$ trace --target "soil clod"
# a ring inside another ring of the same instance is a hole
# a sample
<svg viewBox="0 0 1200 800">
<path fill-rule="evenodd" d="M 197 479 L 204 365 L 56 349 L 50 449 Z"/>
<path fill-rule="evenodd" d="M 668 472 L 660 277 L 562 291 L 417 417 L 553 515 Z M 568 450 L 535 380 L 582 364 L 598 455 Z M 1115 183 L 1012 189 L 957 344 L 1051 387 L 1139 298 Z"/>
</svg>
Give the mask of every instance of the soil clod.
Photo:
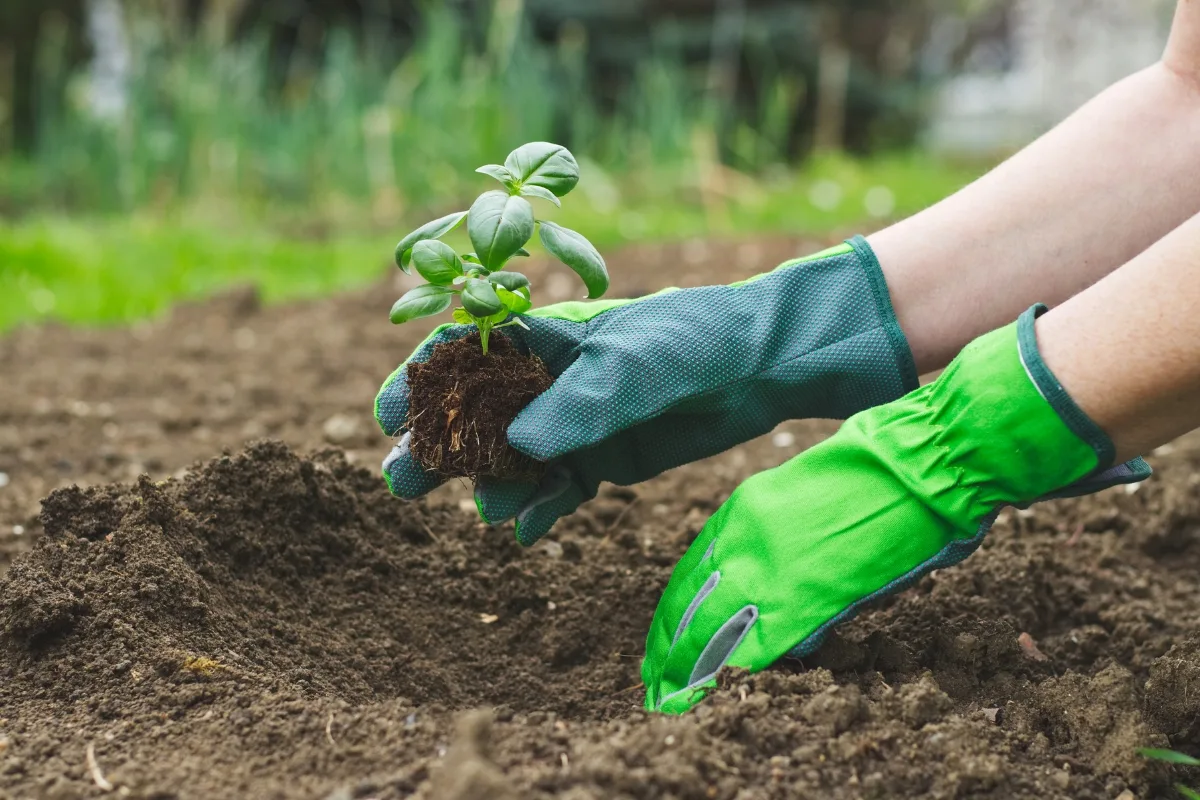
<svg viewBox="0 0 1200 800">
<path fill-rule="evenodd" d="M 415 459 L 426 469 L 447 477 L 515 479 L 538 480 L 545 465 L 519 452 L 508 443 L 507 428 L 520 411 L 552 384 L 553 378 L 538 357 L 523 354 L 499 331 L 491 337 L 489 352 L 484 355 L 477 331 L 461 339 L 436 345 L 429 361 L 409 364 L 407 372 L 411 398 L 407 426 L 411 433 L 410 449 Z"/>
</svg>

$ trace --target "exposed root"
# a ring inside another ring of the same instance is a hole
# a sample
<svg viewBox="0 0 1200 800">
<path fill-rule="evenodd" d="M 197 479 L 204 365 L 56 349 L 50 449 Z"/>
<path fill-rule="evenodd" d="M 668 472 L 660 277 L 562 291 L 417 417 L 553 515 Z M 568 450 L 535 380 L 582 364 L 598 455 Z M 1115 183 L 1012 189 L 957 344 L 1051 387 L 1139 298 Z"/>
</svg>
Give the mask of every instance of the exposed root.
<svg viewBox="0 0 1200 800">
<path fill-rule="evenodd" d="M 495 337 L 490 355 L 483 356 L 476 335 L 452 342 L 437 345 L 428 361 L 407 366 L 411 395 L 407 427 L 411 434 L 410 446 L 413 457 L 423 468 L 447 478 L 461 477 L 476 480 L 482 477 L 539 480 L 545 466 L 512 448 L 507 441 L 507 427 L 524 407 L 554 382 L 540 359 L 522 354 L 503 336 Z"/>
<path fill-rule="evenodd" d="M 95 749 L 93 744 L 89 743 L 86 750 L 86 764 L 90 775 L 96 786 L 105 792 L 110 792 L 114 790 L 114 785 L 105 778 L 99 766 L 95 756 Z"/>
</svg>

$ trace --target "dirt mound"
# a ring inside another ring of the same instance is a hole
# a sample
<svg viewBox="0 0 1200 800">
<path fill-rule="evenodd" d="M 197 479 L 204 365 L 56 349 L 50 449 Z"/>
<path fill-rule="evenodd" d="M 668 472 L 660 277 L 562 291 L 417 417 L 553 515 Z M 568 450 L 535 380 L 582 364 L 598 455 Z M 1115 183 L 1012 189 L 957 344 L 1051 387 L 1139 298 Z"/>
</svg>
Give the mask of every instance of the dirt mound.
<svg viewBox="0 0 1200 800">
<path fill-rule="evenodd" d="M 373 473 L 351 466 L 334 450 L 301 459 L 279 443 L 264 442 L 166 482 L 56 491 L 43 503 L 44 538 L 0 582 L 0 797 L 76 797 L 106 782 L 132 797 L 276 796 L 281 797 L 736 797 L 748 788 L 765 797 L 1110 797 L 1166 786 L 1168 772 L 1135 756 L 1138 746 L 1193 743 L 1195 708 L 1187 690 L 1195 676 L 1196 586 L 1184 578 L 1200 532 L 1200 497 L 1170 490 L 1191 465 L 1173 464 L 1145 494 L 1111 493 L 1007 517 L 985 551 L 852 624 L 807 664 L 787 664 L 762 675 L 729 675 L 715 697 L 690 716 L 669 719 L 642 713 L 638 666 L 644 632 L 671 564 L 691 536 L 687 530 L 648 548 L 622 535 L 645 527 L 634 491 L 616 490 L 602 499 L 627 513 L 604 533 L 578 519 L 543 547 L 526 551 L 458 511 L 392 499 Z M 1138 518 L 1176 520 L 1178 572 L 1154 561 L 1161 533 L 1118 522 Z M 1057 531 L 1065 518 L 1082 533 Z M 461 710 L 494 708 L 459 719 Z"/>
<path fill-rule="evenodd" d="M 262 443 L 237 456 L 219 458 L 185 479 L 156 484 L 145 477 L 132 487 L 58 491 L 45 500 L 45 535 L 34 557 L 14 565 L 2 585 L 0 620 L 7 666 L 42 683 L 46 698 L 68 701 L 76 686 L 57 696 L 46 664 L 99 678 L 97 687 L 122 699 L 142 680 L 188 683 L 198 675 L 276 690 L 286 688 L 359 702 L 393 698 L 426 705 L 512 704 L 567 714 L 603 715 L 618 694 L 638 683 L 633 661 L 602 657 L 580 676 L 573 673 L 593 656 L 639 651 L 636 629 L 647 625 L 662 567 L 643 562 L 606 570 L 544 554 L 522 559 L 516 544 L 456 515 L 393 499 L 375 475 L 351 467 L 333 452 L 303 461 L 278 443 Z M 620 709 L 640 700 L 628 691 Z"/>
</svg>

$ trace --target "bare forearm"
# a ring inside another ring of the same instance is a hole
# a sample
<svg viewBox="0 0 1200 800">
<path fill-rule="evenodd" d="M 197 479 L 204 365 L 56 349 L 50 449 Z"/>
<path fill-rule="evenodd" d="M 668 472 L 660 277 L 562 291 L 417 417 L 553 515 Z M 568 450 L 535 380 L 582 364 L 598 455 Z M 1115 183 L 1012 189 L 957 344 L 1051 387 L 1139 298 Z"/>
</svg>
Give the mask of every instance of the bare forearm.
<svg viewBox="0 0 1200 800">
<path fill-rule="evenodd" d="M 1188 70 L 1200 60 L 1192 50 L 1196 36 L 1181 34 L 1179 18 L 1165 60 L 1109 88 L 1049 133 L 970 186 L 925 211 L 869 237 L 885 273 L 900 322 L 922 372 L 943 367 L 969 340 L 1014 318 L 1033 302 L 1060 303 L 1120 266 L 1200 210 L 1200 102 L 1200 82 Z M 1193 1 L 1182 4 L 1179 17 L 1197 14 L 1183 9 L 1200 4 Z"/>
<path fill-rule="evenodd" d="M 1037 323 L 1038 342 L 1044 359 L 1077 404 L 1113 438 L 1121 461 L 1141 454 L 1200 425 L 1200 214 L 1196 215 L 1117 271 L 1041 317 Z"/>
</svg>

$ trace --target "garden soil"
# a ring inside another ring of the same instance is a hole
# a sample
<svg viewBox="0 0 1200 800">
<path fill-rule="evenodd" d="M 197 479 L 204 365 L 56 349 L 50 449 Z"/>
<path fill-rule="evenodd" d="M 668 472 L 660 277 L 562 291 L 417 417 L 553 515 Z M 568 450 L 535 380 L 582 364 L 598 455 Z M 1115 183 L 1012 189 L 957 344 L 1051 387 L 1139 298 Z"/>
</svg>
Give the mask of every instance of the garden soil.
<svg viewBox="0 0 1200 800">
<path fill-rule="evenodd" d="M 642 712 L 638 669 L 645 631 L 673 563 L 738 481 L 829 435 L 833 422 L 786 423 L 769 436 L 631 488 L 609 487 L 532 549 L 518 547 L 510 529 L 481 526 L 466 487 L 454 481 L 418 503 L 391 498 L 377 472 L 389 443 L 370 420 L 373 392 L 425 331 L 386 323 L 387 310 L 407 279 L 389 277 L 367 290 L 327 300 L 263 308 L 250 290 L 177 309 L 171 316 L 128 329 L 74 330 L 52 326 L 18 330 L 0 341 L 0 798 L 509 798 L 1144 798 L 1173 796 L 1172 782 L 1190 777 L 1140 759 L 1136 747 L 1169 746 L 1200 753 L 1200 439 L 1185 438 L 1149 457 L 1158 474 L 1141 487 L 1006 512 L 979 553 L 849 623 L 814 657 L 755 675 L 735 673 L 695 712 L 674 719 Z M 610 255 L 616 295 L 636 296 L 663 286 L 735 280 L 826 243 L 777 240 L 642 247 Z M 529 271 L 545 303 L 575 293 L 570 278 L 536 262 Z"/>
</svg>

